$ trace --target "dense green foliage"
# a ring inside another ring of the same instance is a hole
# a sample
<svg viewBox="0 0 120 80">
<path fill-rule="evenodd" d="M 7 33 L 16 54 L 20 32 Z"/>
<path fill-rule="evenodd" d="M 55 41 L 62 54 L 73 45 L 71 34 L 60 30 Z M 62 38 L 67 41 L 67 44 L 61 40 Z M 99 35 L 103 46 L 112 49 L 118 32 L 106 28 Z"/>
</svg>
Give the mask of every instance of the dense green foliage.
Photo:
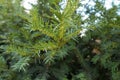
<svg viewBox="0 0 120 80">
<path fill-rule="evenodd" d="M 29 14 L 25 12 L 25 9 L 20 5 L 21 0 L 9 0 L 9 2 L 6 0 L 0 0 L 0 80 L 119 80 L 120 78 L 120 16 L 118 14 L 120 7 L 112 4 L 112 8 L 108 9 L 104 8 L 104 0 L 102 1 L 96 0 L 92 0 L 96 3 L 93 7 L 88 4 L 84 5 L 78 0 L 68 0 L 65 8 L 62 8 L 60 4 L 61 0 L 38 0 L 38 4 L 33 6 Z M 79 13 L 75 10 L 83 5 L 85 9 L 85 14 L 90 16 L 84 20 L 82 18 L 82 12 Z M 81 36 L 80 32 L 85 28 L 87 29 L 86 36 L 80 37 Z"/>
</svg>

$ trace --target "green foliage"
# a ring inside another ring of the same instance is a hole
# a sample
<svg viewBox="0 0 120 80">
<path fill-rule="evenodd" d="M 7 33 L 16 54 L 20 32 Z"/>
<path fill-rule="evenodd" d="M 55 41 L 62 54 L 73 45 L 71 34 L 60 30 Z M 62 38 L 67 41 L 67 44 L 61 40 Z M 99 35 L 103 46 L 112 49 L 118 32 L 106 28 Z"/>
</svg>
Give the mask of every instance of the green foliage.
<svg viewBox="0 0 120 80">
<path fill-rule="evenodd" d="M 90 5 L 85 6 L 86 10 L 85 14 L 89 14 L 88 18 L 84 20 L 82 18 L 82 13 L 77 13 L 76 9 L 82 6 L 82 3 L 77 0 L 68 0 L 65 8 L 62 9 L 60 4 L 61 0 L 38 0 L 38 4 L 33 6 L 29 14 L 25 12 L 25 10 L 20 4 L 21 0 L 10 0 L 9 2 L 6 0 L 1 0 L 0 3 L 0 60 L 0 80 L 119 80 L 120 78 L 120 39 L 120 15 L 117 14 L 119 7 L 113 4 L 111 9 L 107 10 L 104 6 L 104 1 L 93 0 L 97 4 L 91 8 Z M 83 26 L 87 29 L 86 36 L 80 37 L 80 32 L 83 28 Z M 99 14 L 100 16 L 95 15 Z"/>
</svg>

